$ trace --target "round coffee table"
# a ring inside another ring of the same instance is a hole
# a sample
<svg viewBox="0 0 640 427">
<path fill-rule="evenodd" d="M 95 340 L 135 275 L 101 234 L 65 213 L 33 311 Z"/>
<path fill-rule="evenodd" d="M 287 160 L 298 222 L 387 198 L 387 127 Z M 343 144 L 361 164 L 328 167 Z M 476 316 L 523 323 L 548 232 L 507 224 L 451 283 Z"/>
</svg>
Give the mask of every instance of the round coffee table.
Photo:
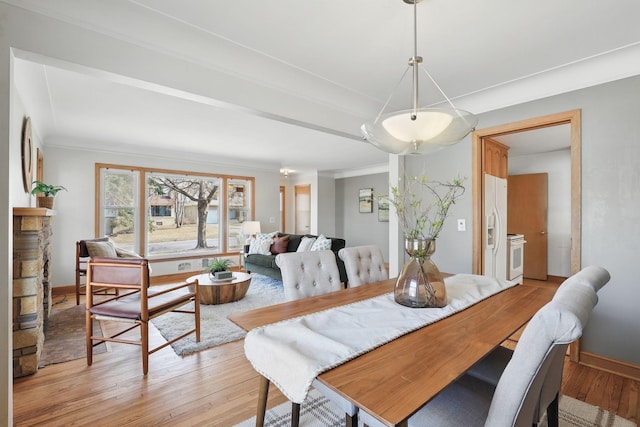
<svg viewBox="0 0 640 427">
<path fill-rule="evenodd" d="M 240 272 L 233 272 L 233 278 L 228 280 L 220 281 L 214 281 L 208 273 L 192 276 L 186 280 L 193 281 L 197 278 L 199 285 L 199 295 L 200 303 L 206 305 L 223 304 L 240 300 L 245 297 L 251 282 L 251 274 Z"/>
</svg>

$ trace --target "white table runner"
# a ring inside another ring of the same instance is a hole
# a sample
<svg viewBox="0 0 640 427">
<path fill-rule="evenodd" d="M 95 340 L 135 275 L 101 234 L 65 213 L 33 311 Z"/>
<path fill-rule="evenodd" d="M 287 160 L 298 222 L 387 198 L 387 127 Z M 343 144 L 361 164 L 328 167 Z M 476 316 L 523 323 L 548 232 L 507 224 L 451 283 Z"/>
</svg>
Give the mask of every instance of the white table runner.
<svg viewBox="0 0 640 427">
<path fill-rule="evenodd" d="M 478 275 L 458 274 L 445 279 L 448 305 L 442 308 L 409 308 L 396 303 L 391 293 L 264 326 L 249 331 L 245 339 L 245 354 L 255 370 L 275 384 L 287 398 L 296 403 L 303 403 L 312 382 L 319 374 L 410 332 L 449 316 L 516 284 L 517 283 Z"/>
</svg>

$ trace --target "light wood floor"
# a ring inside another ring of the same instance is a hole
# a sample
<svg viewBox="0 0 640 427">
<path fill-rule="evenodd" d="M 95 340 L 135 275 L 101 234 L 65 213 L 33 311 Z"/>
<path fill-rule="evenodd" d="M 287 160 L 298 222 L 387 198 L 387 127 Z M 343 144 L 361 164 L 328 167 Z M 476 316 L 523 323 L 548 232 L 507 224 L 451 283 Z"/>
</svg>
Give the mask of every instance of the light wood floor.
<svg viewBox="0 0 640 427">
<path fill-rule="evenodd" d="M 95 355 L 92 367 L 87 367 L 84 359 L 48 366 L 31 376 L 14 380 L 14 425 L 19 426 L 58 426 L 79 425 L 112 426 L 230 426 L 255 415 L 258 390 L 258 377 L 244 356 L 242 340 L 182 357 L 177 355 L 168 347 L 150 356 L 149 372 L 146 377 L 142 375 L 139 347 L 112 343 L 109 353 Z M 576 364 L 567 360 L 565 366 L 562 393 L 608 410 L 637 423 L 640 405 L 639 382 Z M 284 402 L 285 398 L 272 386 L 269 396 L 269 406 Z M 152 327 L 152 344 L 164 340 Z M 69 295 L 67 305 L 76 297 Z"/>
</svg>

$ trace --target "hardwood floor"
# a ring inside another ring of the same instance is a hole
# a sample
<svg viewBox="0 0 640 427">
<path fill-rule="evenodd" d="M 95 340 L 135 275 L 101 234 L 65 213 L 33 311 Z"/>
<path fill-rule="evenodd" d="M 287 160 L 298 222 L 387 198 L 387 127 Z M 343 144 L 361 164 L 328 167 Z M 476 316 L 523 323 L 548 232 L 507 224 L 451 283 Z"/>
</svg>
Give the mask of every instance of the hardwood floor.
<svg viewBox="0 0 640 427">
<path fill-rule="evenodd" d="M 48 366 L 31 376 L 14 380 L 14 426 L 56 426 L 79 425 L 110 426 L 230 426 L 255 415 L 258 391 L 258 376 L 244 356 L 243 341 L 237 341 L 182 357 L 177 355 L 168 347 L 150 356 L 148 376 L 142 376 L 139 347 L 112 343 L 109 353 L 94 355 L 93 365 L 89 368 L 83 359 Z M 566 359 L 562 393 L 608 410 L 637 423 L 640 405 L 639 382 L 576 364 Z M 269 407 L 287 400 L 273 385 L 269 394 Z M 151 332 L 152 343 L 164 340 L 153 326 Z M 71 305 L 76 296 L 70 295 L 66 304 Z M 527 283 L 546 287 L 545 282 Z"/>
</svg>

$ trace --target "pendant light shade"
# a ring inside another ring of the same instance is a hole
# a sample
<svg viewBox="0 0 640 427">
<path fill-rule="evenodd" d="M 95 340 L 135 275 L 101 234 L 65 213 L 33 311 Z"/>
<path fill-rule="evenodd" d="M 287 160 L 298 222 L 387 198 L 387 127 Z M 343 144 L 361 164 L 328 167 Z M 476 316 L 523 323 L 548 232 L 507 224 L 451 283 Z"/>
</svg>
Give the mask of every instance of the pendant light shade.
<svg viewBox="0 0 640 427">
<path fill-rule="evenodd" d="M 427 154 L 457 143 L 474 130 L 478 121 L 477 117 L 466 111 L 457 109 L 425 69 L 428 77 L 446 99 L 451 108 L 419 108 L 418 101 L 418 70 L 423 58 L 417 55 L 417 23 L 416 4 L 422 0 L 402 0 L 406 3 L 414 4 L 414 56 L 409 59 L 409 66 L 413 68 L 413 82 L 412 105 L 411 109 L 384 114 L 384 110 L 392 97 L 393 92 L 374 121 L 363 123 L 361 130 L 365 139 L 373 145 L 386 152 L 399 155 L 414 154 Z"/>
</svg>

